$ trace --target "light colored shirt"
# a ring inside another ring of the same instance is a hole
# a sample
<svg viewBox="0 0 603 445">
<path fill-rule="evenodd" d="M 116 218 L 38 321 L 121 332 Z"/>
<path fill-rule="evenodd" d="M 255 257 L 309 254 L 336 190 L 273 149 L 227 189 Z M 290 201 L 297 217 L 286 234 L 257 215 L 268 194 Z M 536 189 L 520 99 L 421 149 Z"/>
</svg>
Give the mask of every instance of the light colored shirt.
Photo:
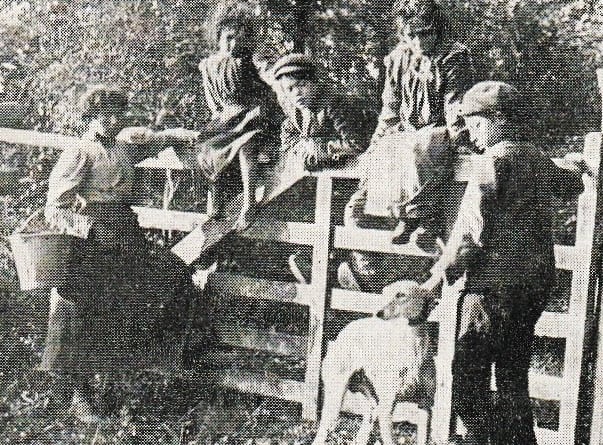
<svg viewBox="0 0 603 445">
<path fill-rule="evenodd" d="M 124 131 L 125 137 L 117 136 L 117 142 L 111 141 L 103 142 L 102 129 L 92 126 L 82 138 L 82 145 L 65 148 L 49 176 L 49 186 L 45 210 L 46 220 L 55 230 L 78 237 L 87 238 L 94 219 L 82 212 L 89 203 L 115 203 L 132 204 L 133 194 L 134 166 L 143 159 L 157 154 L 164 147 L 163 140 L 157 139 L 143 145 L 134 143 L 129 140 L 129 131 Z"/>
</svg>

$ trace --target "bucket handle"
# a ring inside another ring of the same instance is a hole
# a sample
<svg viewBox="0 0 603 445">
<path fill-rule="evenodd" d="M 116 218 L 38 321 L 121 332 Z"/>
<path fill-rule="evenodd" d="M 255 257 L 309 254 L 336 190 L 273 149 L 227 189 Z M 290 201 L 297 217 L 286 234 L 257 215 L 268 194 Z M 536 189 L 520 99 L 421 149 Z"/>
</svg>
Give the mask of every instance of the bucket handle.
<svg viewBox="0 0 603 445">
<path fill-rule="evenodd" d="M 44 212 L 44 208 L 40 208 L 35 211 L 28 217 L 26 219 L 15 231 L 14 234 L 16 234 L 23 233 L 31 221 L 40 216 Z"/>
</svg>

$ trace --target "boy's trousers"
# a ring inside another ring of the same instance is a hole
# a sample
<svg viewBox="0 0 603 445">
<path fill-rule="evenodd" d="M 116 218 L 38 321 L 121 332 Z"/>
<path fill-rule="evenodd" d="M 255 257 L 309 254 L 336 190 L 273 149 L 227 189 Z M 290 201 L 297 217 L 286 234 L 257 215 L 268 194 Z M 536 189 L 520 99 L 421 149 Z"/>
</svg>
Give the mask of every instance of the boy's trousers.
<svg viewBox="0 0 603 445">
<path fill-rule="evenodd" d="M 549 290 L 518 287 L 495 292 L 479 293 L 466 293 L 461 300 L 458 334 L 453 369 L 453 409 L 460 417 L 467 429 L 466 444 L 486 444 L 489 437 L 492 445 L 520 444 L 525 445 L 536 445 L 528 384 L 528 376 L 535 325 L 544 309 Z M 490 387 L 492 363 L 494 362 L 497 392 L 491 394 Z"/>
</svg>

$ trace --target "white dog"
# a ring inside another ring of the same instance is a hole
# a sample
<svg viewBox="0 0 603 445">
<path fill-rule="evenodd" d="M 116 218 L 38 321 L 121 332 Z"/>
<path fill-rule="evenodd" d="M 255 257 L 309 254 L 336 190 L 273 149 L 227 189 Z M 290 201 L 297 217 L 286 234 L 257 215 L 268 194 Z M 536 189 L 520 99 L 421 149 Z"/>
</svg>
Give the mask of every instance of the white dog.
<svg viewBox="0 0 603 445">
<path fill-rule="evenodd" d="M 392 411 L 397 400 L 408 400 L 430 406 L 435 392 L 435 367 L 433 361 L 433 345 L 427 323 L 421 321 L 410 324 L 409 320 L 420 320 L 425 314 L 427 300 L 414 281 L 400 281 L 384 289 L 384 294 L 395 294 L 395 298 L 373 317 L 353 321 L 340 332 L 335 341 L 331 343 L 322 365 L 322 378 L 324 385 L 324 401 L 320 423 L 313 445 L 324 445 L 330 431 L 334 428 L 341 409 L 343 398 L 351 378 L 355 373 L 362 371 L 365 377 L 356 389 L 362 392 L 370 402 L 368 411 L 364 413 L 360 429 L 355 440 L 355 445 L 365 445 L 368 441 L 375 419 L 379 420 L 382 441 L 384 445 L 394 445 L 392 426 Z"/>
</svg>

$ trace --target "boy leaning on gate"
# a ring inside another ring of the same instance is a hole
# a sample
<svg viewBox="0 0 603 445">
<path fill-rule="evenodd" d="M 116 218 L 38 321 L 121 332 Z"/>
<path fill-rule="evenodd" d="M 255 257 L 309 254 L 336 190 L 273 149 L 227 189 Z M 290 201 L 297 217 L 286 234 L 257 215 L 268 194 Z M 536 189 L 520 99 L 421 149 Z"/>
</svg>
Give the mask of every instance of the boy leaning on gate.
<svg viewBox="0 0 603 445">
<path fill-rule="evenodd" d="M 434 299 L 436 290 L 445 277 L 450 283 L 465 274 L 466 278 L 460 302 L 460 321 L 453 365 L 453 407 L 467 428 L 464 444 L 536 444 L 528 386 L 528 373 L 535 325 L 544 309 L 555 280 L 555 265 L 552 225 L 553 213 L 551 201 L 555 194 L 567 200 L 584 190 L 580 173 L 586 170 L 584 161 L 577 162 L 565 157 L 569 169 L 561 169 L 531 144 L 523 140 L 519 127 L 524 109 L 517 90 L 504 82 L 479 82 L 467 92 L 462 103 L 462 112 L 472 141 L 482 153 L 478 158 L 467 186 L 452 233 L 440 258 L 431 270 L 431 277 L 415 289 L 414 297 Z M 498 392 L 493 399 L 490 393 L 490 371 L 494 362 Z M 397 296 L 397 282 L 383 289 L 385 294 Z"/>
</svg>

